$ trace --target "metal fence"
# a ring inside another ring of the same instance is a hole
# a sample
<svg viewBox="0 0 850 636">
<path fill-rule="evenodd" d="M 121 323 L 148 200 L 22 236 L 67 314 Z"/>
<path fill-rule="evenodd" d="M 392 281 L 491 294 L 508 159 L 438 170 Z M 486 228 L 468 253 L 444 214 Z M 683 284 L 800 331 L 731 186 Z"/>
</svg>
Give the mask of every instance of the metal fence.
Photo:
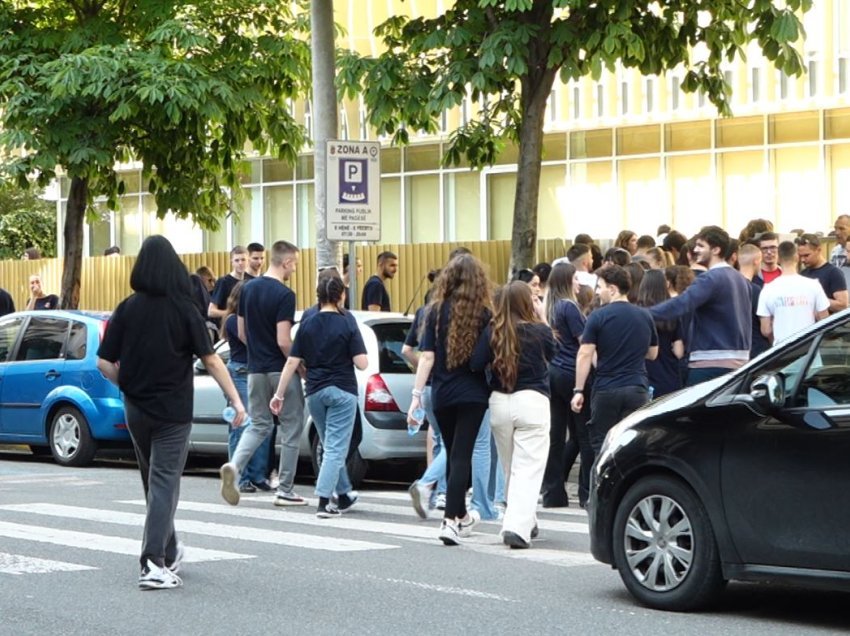
<svg viewBox="0 0 850 636">
<path fill-rule="evenodd" d="M 446 261 L 451 250 L 462 245 L 470 249 L 484 264 L 492 281 L 498 284 L 505 282 L 510 260 L 510 241 L 489 241 L 483 242 L 407 244 L 401 245 L 368 245 L 356 247 L 356 256 L 362 260 L 364 271 L 357 283 L 359 290 L 375 268 L 377 255 L 383 251 L 392 251 L 399 256 L 399 271 L 388 287 L 393 311 L 403 311 L 410 305 L 416 309 L 423 301 L 429 284 L 424 280 L 430 270 L 441 267 Z M 81 280 L 80 309 L 95 310 L 111 310 L 132 291 L 129 286 L 130 273 L 135 262 L 135 256 L 84 257 Z M 28 279 L 33 274 L 40 275 L 45 293 L 59 294 L 61 284 L 62 258 L 28 261 L 0 261 L 0 286 L 11 294 L 18 309 L 23 309 L 29 296 Z M 315 302 L 316 264 L 316 249 L 301 250 L 297 271 L 288 283 L 297 294 L 298 308 L 303 308 Z M 191 273 L 204 264 L 220 277 L 230 271 L 229 252 L 182 254 L 181 258 Z M 562 239 L 538 240 L 535 262 L 549 262 L 564 255 L 567 246 Z M 351 305 L 359 306 L 359 299 Z"/>
</svg>

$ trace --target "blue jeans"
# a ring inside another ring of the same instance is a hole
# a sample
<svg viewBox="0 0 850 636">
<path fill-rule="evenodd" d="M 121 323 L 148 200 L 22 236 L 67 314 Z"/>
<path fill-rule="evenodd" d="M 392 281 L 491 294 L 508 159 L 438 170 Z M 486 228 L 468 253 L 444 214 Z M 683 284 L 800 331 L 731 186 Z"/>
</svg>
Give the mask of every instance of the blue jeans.
<svg viewBox="0 0 850 636">
<path fill-rule="evenodd" d="M 328 386 L 307 397 L 307 403 L 323 447 L 322 461 L 317 478 L 315 491 L 317 496 L 330 499 L 333 493 L 348 494 L 352 488 L 345 464 L 353 429 L 358 397 L 334 386 Z"/>
<path fill-rule="evenodd" d="M 505 481 L 505 476 L 499 458 L 496 446 L 495 437 L 491 436 L 491 457 L 489 493 L 491 500 L 495 503 L 506 504 Z"/>
<path fill-rule="evenodd" d="M 434 442 L 433 447 L 433 460 L 419 479 L 422 484 L 429 485 L 436 482 L 437 485 L 434 494 L 446 492 L 446 469 L 447 455 L 440 431 L 436 416 L 433 409 L 433 404 L 430 385 L 423 389 L 422 404 L 433 435 Z"/>
<path fill-rule="evenodd" d="M 271 444 L 271 435 L 260 446 L 240 475 L 240 486 L 248 482 L 262 483 L 266 478 L 267 461 Z M 247 410 L 248 404 L 247 381 L 247 366 L 243 363 L 229 362 L 226 367 L 244 405 Z M 229 459 L 232 460 L 235 450 L 243 434 L 251 425 L 233 428 L 229 423 L 229 438 L 228 442 L 229 452 Z"/>
<path fill-rule="evenodd" d="M 472 494 L 471 507 L 479 512 L 483 520 L 493 520 L 498 518 L 498 514 L 494 506 L 494 500 L 491 494 L 491 442 L 492 438 L 489 409 L 484 415 L 474 446 L 472 456 Z"/>
</svg>

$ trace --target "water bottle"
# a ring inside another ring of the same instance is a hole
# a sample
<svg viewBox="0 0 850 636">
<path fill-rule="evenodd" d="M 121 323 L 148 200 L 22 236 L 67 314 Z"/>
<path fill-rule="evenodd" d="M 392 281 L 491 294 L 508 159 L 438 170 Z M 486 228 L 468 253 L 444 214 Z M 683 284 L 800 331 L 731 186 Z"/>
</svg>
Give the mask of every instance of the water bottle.
<svg viewBox="0 0 850 636">
<path fill-rule="evenodd" d="M 228 405 L 223 409 L 222 413 L 222 417 L 228 424 L 232 424 L 232 423 L 236 416 L 236 411 L 232 406 Z M 250 423 L 250 417 L 246 417 L 242 424 L 243 428 L 248 426 Z"/>
<path fill-rule="evenodd" d="M 411 436 L 415 435 L 420 429 L 425 420 L 426 414 L 424 409 L 420 406 L 413 410 L 412 417 L 415 422 L 412 426 L 410 423 L 407 427 L 408 433 Z"/>
</svg>

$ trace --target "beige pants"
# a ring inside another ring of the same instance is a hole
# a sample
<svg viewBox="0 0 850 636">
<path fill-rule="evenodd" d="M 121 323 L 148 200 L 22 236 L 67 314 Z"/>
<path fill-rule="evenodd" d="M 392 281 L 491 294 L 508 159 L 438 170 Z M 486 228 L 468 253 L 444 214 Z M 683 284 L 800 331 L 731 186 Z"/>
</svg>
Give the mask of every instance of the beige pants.
<svg viewBox="0 0 850 636">
<path fill-rule="evenodd" d="M 506 494 L 507 506 L 501 532 L 512 531 L 528 542 L 536 520 L 536 509 L 549 449 L 550 410 L 548 397 L 536 391 L 525 390 L 510 394 L 493 392 L 489 400 L 491 426 L 506 480 Z"/>
</svg>

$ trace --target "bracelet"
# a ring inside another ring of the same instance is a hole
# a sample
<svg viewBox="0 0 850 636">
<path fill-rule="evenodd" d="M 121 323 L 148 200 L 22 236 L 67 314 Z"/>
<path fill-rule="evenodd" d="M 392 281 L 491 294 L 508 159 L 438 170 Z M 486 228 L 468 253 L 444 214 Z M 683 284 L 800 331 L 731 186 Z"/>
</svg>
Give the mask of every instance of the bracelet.
<svg viewBox="0 0 850 636">
<path fill-rule="evenodd" d="M 573 390 L 573 394 L 582 394 L 584 393 L 584 389 L 582 388 L 574 388 Z"/>
<path fill-rule="evenodd" d="M 424 393 L 420 390 L 414 388 L 412 391 L 412 396 L 417 398 L 421 398 L 423 394 Z"/>
</svg>

